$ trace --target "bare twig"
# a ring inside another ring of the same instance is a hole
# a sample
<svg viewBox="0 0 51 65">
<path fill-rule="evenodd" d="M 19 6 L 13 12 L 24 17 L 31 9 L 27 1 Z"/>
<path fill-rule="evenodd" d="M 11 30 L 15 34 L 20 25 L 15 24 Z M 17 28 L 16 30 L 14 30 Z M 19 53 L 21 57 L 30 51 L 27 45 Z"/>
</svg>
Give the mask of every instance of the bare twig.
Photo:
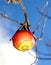
<svg viewBox="0 0 51 65">
<path fill-rule="evenodd" d="M 6 0 L 7 4 L 12 3 L 17 4 L 21 4 L 22 0 Z"/>
<path fill-rule="evenodd" d="M 22 23 L 21 23 L 16 20 L 9 18 L 7 14 L 0 13 L 1 16 L 13 22 L 17 22 L 15 23 L 22 25 Z"/>
<path fill-rule="evenodd" d="M 45 57 L 41 57 L 37 56 L 37 57 L 32 54 L 29 52 L 28 53 L 35 58 L 39 59 L 40 60 L 51 60 L 51 58 L 49 57 L 45 58 L 47 57 L 43 58 Z M 41 53 L 41 52 L 40 51 L 40 53 Z"/>
<path fill-rule="evenodd" d="M 23 26 L 25 26 L 25 29 L 26 27 L 29 31 L 30 24 L 28 22 L 28 17 L 26 11 L 26 9 L 23 2 L 21 2 L 22 10 L 23 8 L 25 19 L 25 23 L 24 21 Z"/>
<path fill-rule="evenodd" d="M 43 35 L 44 29 L 46 24 L 47 18 L 44 19 L 44 24 L 43 24 L 41 33 L 39 38 L 36 39 L 40 40 L 41 40 L 41 39 Z"/>
<path fill-rule="evenodd" d="M 51 19 L 51 17 L 46 14 L 45 13 L 41 11 L 37 8 L 37 11 L 41 14 L 49 19 Z"/>
<path fill-rule="evenodd" d="M 40 23 L 41 23 L 44 16 L 42 15 L 38 23 L 38 24 L 33 32 L 33 34 L 37 31 L 40 25 Z M 48 5 L 48 0 L 44 6 L 43 5 L 43 10 L 42 10 L 44 14 L 46 8 Z"/>
<path fill-rule="evenodd" d="M 6 16 L 1 13 L 0 15 L 4 16 L 3 17 L 15 22 L 21 25 L 19 28 L 20 29 L 21 28 L 25 28 L 29 30 L 31 29 L 29 29 L 30 25 L 28 22 L 28 17 L 26 11 L 26 9 L 22 0 L 6 0 L 7 3 L 10 4 L 8 3 L 20 4 L 22 7 L 24 14 L 25 18 L 25 22 L 23 24 L 17 21 L 10 18 Z"/>
</svg>

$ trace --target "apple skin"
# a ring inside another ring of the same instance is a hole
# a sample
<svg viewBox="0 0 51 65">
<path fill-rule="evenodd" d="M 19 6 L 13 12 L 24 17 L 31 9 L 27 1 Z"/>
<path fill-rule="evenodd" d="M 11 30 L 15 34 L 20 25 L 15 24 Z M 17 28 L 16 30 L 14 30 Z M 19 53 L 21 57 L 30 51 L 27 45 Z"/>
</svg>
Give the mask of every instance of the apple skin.
<svg viewBox="0 0 51 65">
<path fill-rule="evenodd" d="M 20 30 L 16 32 L 12 38 L 13 46 L 17 49 L 24 52 L 25 51 L 32 49 L 35 45 L 36 41 L 36 39 L 34 35 L 33 36 L 33 32 L 32 34 L 29 30 Z"/>
</svg>

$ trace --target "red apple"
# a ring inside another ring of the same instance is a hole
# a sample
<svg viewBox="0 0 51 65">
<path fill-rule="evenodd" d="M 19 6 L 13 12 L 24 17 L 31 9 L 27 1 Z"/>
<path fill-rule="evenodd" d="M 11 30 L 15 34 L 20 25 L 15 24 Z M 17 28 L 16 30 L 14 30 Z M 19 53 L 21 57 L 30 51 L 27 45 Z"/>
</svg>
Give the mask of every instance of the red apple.
<svg viewBox="0 0 51 65">
<path fill-rule="evenodd" d="M 17 49 L 21 51 L 26 51 L 32 49 L 35 45 L 36 39 L 34 35 L 28 30 L 21 30 L 17 32 L 16 32 L 13 37 L 12 39 L 13 43 L 13 46 Z"/>
</svg>

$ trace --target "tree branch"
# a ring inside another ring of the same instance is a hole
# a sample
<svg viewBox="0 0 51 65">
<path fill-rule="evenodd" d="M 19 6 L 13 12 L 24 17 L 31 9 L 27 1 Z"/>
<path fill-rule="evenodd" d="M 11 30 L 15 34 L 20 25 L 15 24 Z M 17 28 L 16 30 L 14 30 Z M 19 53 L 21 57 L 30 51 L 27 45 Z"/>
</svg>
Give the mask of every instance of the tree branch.
<svg viewBox="0 0 51 65">
<path fill-rule="evenodd" d="M 44 16 L 48 18 L 49 19 L 51 19 L 51 17 L 46 14 L 43 12 L 38 9 L 40 8 L 36 8 L 39 13 Z"/>
<path fill-rule="evenodd" d="M 44 16 L 42 15 L 34 31 L 33 30 L 33 34 L 37 31 L 40 25 L 40 23 L 41 23 Z M 42 10 L 44 14 L 46 8 L 48 5 L 48 0 L 44 6 L 43 5 L 43 10 Z M 36 7 L 36 9 L 37 9 L 37 8 Z"/>
<path fill-rule="evenodd" d="M 9 20 L 18 24 L 22 25 L 22 23 L 21 23 L 16 20 L 12 19 L 7 16 L 7 14 L 0 13 L 1 16 Z"/>
</svg>

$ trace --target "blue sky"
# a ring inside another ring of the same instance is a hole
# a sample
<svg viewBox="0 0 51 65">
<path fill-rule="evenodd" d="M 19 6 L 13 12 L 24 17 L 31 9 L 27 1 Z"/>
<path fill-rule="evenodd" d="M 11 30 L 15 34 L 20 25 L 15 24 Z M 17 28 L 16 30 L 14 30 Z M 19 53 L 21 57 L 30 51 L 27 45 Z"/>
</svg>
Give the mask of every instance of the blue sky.
<svg viewBox="0 0 51 65">
<path fill-rule="evenodd" d="M 41 16 L 40 12 L 39 14 L 38 11 L 36 9 L 37 6 L 41 11 L 43 6 L 46 2 L 47 1 L 49 2 L 49 10 L 47 7 L 46 10 L 47 15 L 51 16 L 51 1 L 50 0 L 23 0 L 24 4 L 26 8 L 27 16 L 28 14 L 29 21 L 31 25 L 31 29 L 30 27 L 31 31 L 33 31 L 38 23 L 39 20 Z M 1 0 L 3 1 L 0 0 L 0 13 L 1 12 L 8 15 L 9 17 L 17 20 L 21 22 L 24 22 L 24 16 L 23 11 L 20 5 L 13 4 L 11 3 L 8 5 L 7 6 L 5 0 Z M 49 19 L 47 19 L 47 20 L 44 32 L 43 39 L 41 41 L 37 41 L 38 47 L 38 51 L 47 53 L 51 53 L 51 48 L 45 46 L 45 42 L 46 43 L 50 44 L 51 36 L 51 28 L 50 30 L 51 26 L 51 20 Z M 17 29 L 18 29 L 19 25 L 14 22 L 12 22 L 6 19 L 2 19 L 0 23 L 0 31 L 1 29 L 3 33 L 4 32 L 3 35 L 4 38 L 5 36 L 5 40 L 6 38 L 9 43 L 9 39 L 13 36 Z M 46 65 L 44 64 L 48 65 L 51 65 L 51 60 L 38 60 L 37 65 Z M 39 28 L 39 29 L 35 34 L 35 36 L 39 37 L 41 30 L 41 26 L 42 28 L 43 20 Z M 44 56 L 39 54 L 38 55 L 42 57 L 46 57 L 48 56 Z M 3 39 L 1 41 L 0 39 L 1 43 L 3 41 L 7 42 Z M 32 50 L 34 51 L 34 47 Z M 2 28 L 4 28 L 4 31 L 3 30 Z M 48 10 L 48 14 L 47 12 Z M 1 36 L 1 32 L 0 34 Z"/>
</svg>

